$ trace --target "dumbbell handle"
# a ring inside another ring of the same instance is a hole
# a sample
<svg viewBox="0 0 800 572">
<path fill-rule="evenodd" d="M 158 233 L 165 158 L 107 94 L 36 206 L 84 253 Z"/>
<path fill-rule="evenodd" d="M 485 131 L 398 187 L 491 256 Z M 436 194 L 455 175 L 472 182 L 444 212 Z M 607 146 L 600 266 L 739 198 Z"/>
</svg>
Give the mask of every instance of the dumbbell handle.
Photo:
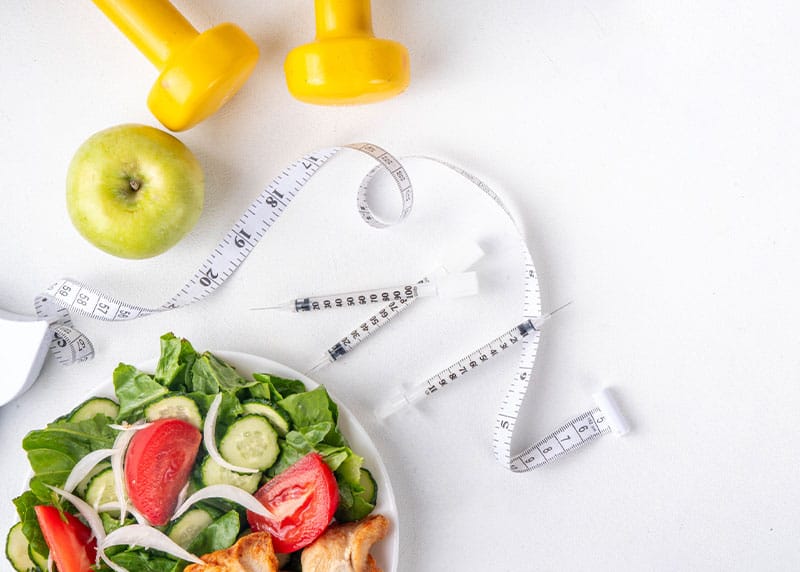
<svg viewBox="0 0 800 572">
<path fill-rule="evenodd" d="M 316 38 L 320 40 L 339 38 L 372 37 L 373 35 L 370 0 L 315 0 Z"/>
<path fill-rule="evenodd" d="M 198 32 L 168 0 L 93 0 L 98 7 L 151 62 L 159 69 L 163 69 L 171 55 L 198 36 Z"/>
</svg>

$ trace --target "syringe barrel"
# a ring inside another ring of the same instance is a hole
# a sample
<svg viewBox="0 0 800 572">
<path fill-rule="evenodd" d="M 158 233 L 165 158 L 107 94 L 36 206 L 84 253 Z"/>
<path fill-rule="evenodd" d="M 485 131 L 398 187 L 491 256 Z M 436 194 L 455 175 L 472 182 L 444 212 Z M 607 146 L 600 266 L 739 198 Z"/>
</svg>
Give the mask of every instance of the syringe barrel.
<svg viewBox="0 0 800 572">
<path fill-rule="evenodd" d="M 299 312 L 354 307 L 372 304 L 381 304 L 413 298 L 417 295 L 414 285 L 407 284 L 397 286 L 324 295 L 299 298 L 295 300 L 295 311 Z"/>
<path fill-rule="evenodd" d="M 396 393 L 389 398 L 386 402 L 376 409 L 375 414 L 379 420 L 384 420 L 390 416 L 405 408 L 409 403 L 406 399 L 404 393 Z"/>
<path fill-rule="evenodd" d="M 382 420 L 407 407 L 413 405 L 425 397 L 428 392 L 429 387 L 426 383 L 422 383 L 408 390 L 395 393 L 381 406 L 376 411 L 376 416 Z"/>
</svg>

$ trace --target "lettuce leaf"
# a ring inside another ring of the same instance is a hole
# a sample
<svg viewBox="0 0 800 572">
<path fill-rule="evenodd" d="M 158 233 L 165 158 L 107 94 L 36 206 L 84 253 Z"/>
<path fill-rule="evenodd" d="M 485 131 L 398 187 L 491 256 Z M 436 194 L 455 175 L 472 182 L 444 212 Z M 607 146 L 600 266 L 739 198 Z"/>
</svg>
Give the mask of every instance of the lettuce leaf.
<svg viewBox="0 0 800 572">
<path fill-rule="evenodd" d="M 223 393 L 218 416 L 218 425 L 222 425 L 216 430 L 219 435 L 223 434 L 224 428 L 231 424 L 235 419 L 243 413 L 243 408 L 239 399 L 232 393 Z M 195 402 L 203 417 L 205 417 L 216 395 L 211 395 L 200 392 L 193 392 L 185 395 Z"/>
<path fill-rule="evenodd" d="M 249 388 L 252 397 L 266 399 L 277 402 L 288 396 L 306 391 L 306 388 L 302 381 L 283 378 L 271 374 L 261 373 L 253 373 L 253 379 L 259 383 Z"/>
<path fill-rule="evenodd" d="M 256 381 L 246 380 L 231 366 L 209 352 L 204 352 L 194 362 L 191 369 L 192 373 L 189 390 L 209 394 L 215 394 L 221 392 L 233 392 L 256 384 Z"/>
<path fill-rule="evenodd" d="M 334 473 L 339 490 L 340 508 L 337 518 L 342 521 L 353 520 L 363 517 L 371 511 L 372 505 L 364 500 L 361 495 L 365 490 L 360 481 L 363 458 L 352 451 L 347 441 L 338 429 L 338 407 L 331 399 L 323 385 L 311 391 L 292 394 L 277 403 L 288 413 L 294 427 L 279 444 L 281 451 L 277 463 L 267 472 L 271 476 L 276 475 L 313 450 L 319 453 Z"/>
<path fill-rule="evenodd" d="M 331 407 L 332 402 L 324 386 L 318 386 L 316 389 L 302 393 L 293 394 L 277 402 L 289 415 L 295 429 L 301 431 L 322 423 L 328 423 L 331 431 L 335 430 L 335 426 L 338 419 L 338 408 Z"/>
<path fill-rule="evenodd" d="M 197 352 L 188 340 L 177 338 L 173 333 L 167 333 L 160 337 L 161 353 L 154 376 L 156 382 L 174 391 L 187 389 L 191 382 L 191 373 L 193 364 L 197 357 Z"/>
</svg>

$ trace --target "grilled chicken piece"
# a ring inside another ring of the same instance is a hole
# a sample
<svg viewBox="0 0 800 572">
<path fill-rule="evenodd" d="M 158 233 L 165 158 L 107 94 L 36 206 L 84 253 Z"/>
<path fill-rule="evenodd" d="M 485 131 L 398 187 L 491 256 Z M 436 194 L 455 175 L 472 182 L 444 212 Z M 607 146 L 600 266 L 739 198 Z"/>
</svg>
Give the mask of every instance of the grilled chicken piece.
<svg viewBox="0 0 800 572">
<path fill-rule="evenodd" d="M 238 540 L 234 545 L 227 549 L 215 551 L 200 558 L 207 564 L 192 564 L 186 568 L 184 572 L 279 572 L 278 562 L 273 548 L 271 535 L 266 532 L 256 532 L 247 535 Z"/>
<path fill-rule="evenodd" d="M 301 557 L 302 572 L 381 572 L 369 552 L 372 545 L 386 536 L 389 528 L 389 521 L 383 515 L 374 515 L 357 522 L 342 524 L 335 524 L 328 528 L 324 534 L 303 550 Z"/>
</svg>

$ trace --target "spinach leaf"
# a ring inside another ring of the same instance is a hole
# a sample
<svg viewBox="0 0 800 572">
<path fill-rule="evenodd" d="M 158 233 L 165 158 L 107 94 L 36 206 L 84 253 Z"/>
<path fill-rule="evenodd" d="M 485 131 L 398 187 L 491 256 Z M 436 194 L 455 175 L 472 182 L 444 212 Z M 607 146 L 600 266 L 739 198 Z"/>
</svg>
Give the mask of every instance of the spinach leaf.
<svg viewBox="0 0 800 572">
<path fill-rule="evenodd" d="M 91 419 L 78 422 L 72 422 L 61 420 L 51 423 L 44 429 L 32 431 L 23 438 L 23 445 L 34 473 L 29 485 L 30 489 L 14 500 L 16 508 L 23 526 L 22 530 L 33 549 L 38 553 L 47 556 L 48 549 L 43 537 L 33 507 L 42 504 L 56 505 L 57 501 L 53 493 L 46 485 L 62 487 L 76 463 L 87 454 L 93 450 L 112 447 L 117 433 L 107 425 L 108 418 L 98 415 Z"/>
<path fill-rule="evenodd" d="M 34 472 L 34 479 L 31 484 L 32 490 L 43 500 L 52 495 L 43 487 L 35 488 L 33 483 L 63 486 L 74 465 L 82 458 L 93 450 L 112 447 L 117 433 L 107 425 L 108 419 L 103 416 L 95 416 L 94 418 L 78 422 L 59 421 L 49 424 L 45 429 L 32 431 L 23 438 L 23 449 L 27 452 L 29 461 Z"/>
<path fill-rule="evenodd" d="M 170 572 L 175 569 L 177 560 L 172 558 L 154 555 L 151 551 L 139 548 L 133 548 L 116 554 L 110 557 L 113 562 L 131 571 L 142 572 Z M 100 570 L 110 570 L 106 565 Z"/>
<path fill-rule="evenodd" d="M 157 382 L 150 375 L 140 371 L 133 366 L 124 364 L 120 364 L 114 371 L 113 380 L 115 391 L 120 407 L 118 421 L 130 421 L 141 417 L 145 407 L 168 393 L 168 389 Z"/>
<path fill-rule="evenodd" d="M 240 531 L 240 519 L 237 510 L 231 510 L 207 526 L 191 543 L 188 548 L 188 551 L 194 554 L 202 555 L 230 547 L 235 542 Z"/>
<path fill-rule="evenodd" d="M 49 554 L 49 550 L 46 544 L 33 508 L 43 502 L 31 491 L 26 491 L 20 496 L 14 499 L 14 504 L 21 521 L 23 534 L 27 539 L 32 550 L 45 557 Z"/>
<path fill-rule="evenodd" d="M 121 525 L 118 513 L 103 512 L 99 514 L 104 529 L 107 534 L 112 532 L 123 526 L 131 525 L 136 523 L 135 519 L 131 517 L 126 517 Z"/>
</svg>

